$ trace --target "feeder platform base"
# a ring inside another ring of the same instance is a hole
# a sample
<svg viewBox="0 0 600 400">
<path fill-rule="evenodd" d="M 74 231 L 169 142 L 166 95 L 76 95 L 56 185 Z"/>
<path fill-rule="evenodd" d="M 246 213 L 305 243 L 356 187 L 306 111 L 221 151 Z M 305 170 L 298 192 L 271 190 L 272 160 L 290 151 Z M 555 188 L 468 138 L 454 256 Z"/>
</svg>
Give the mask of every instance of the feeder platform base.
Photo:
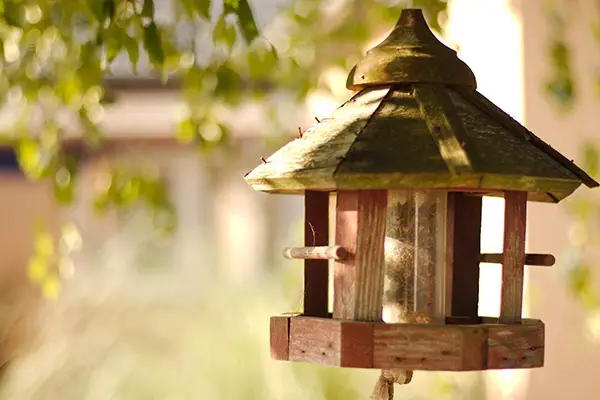
<svg viewBox="0 0 600 400">
<path fill-rule="evenodd" d="M 270 319 L 271 356 L 274 359 L 342 367 L 388 369 L 455 371 L 466 371 L 496 369 L 534 368 L 544 366 L 544 325 L 542 321 L 533 319 L 523 319 L 521 324 L 499 324 L 497 319 L 484 317 L 481 324 L 467 325 L 401 324 L 388 324 L 381 322 L 363 322 L 301 316 L 277 316 Z"/>
</svg>

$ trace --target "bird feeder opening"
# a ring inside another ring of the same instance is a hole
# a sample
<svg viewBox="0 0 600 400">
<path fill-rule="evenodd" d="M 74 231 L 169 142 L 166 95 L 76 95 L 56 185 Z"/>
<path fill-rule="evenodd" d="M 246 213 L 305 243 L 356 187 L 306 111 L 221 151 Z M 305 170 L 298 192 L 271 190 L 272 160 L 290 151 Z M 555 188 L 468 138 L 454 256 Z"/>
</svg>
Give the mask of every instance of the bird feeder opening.
<svg viewBox="0 0 600 400">
<path fill-rule="evenodd" d="M 446 232 L 447 204 L 447 192 L 431 191 L 408 191 L 396 190 L 389 192 L 385 244 L 384 242 L 386 276 L 385 281 L 383 312 L 383 321 L 390 323 L 445 323 Z"/>
</svg>

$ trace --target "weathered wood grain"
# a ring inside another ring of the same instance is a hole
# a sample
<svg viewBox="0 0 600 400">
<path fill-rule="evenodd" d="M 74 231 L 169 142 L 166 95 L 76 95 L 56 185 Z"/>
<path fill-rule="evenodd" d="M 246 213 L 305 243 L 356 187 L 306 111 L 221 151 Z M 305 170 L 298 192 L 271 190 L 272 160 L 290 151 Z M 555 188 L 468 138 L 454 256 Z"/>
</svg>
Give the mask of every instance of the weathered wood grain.
<svg viewBox="0 0 600 400">
<path fill-rule="evenodd" d="M 326 317 L 328 313 L 328 294 L 329 284 L 328 261 L 325 259 L 305 259 L 304 264 L 304 315 L 313 316 Z M 305 246 L 327 246 L 329 239 L 329 192 L 305 191 L 305 197 L 304 236 Z"/>
<path fill-rule="evenodd" d="M 341 324 L 341 343 L 340 366 L 345 367 L 371 368 L 373 361 L 373 337 L 374 327 L 373 323 L 363 322 L 348 321 Z"/>
<path fill-rule="evenodd" d="M 291 247 L 284 249 L 284 256 L 289 259 L 293 259 L 332 260 L 342 260 L 348 257 L 348 252 L 341 246 L 317 246 L 315 247 Z"/>
<path fill-rule="evenodd" d="M 542 367 L 544 364 L 544 326 L 543 322 L 538 320 L 524 319 L 520 325 L 489 325 L 488 354 L 487 369 L 529 368 Z"/>
<path fill-rule="evenodd" d="M 505 214 L 503 259 L 500 317 L 500 322 L 507 324 L 520 323 L 521 319 L 523 288 L 523 281 L 525 260 L 526 218 L 527 196 L 527 192 L 505 192 Z"/>
<path fill-rule="evenodd" d="M 439 149 L 440 155 L 451 172 L 455 174 L 473 171 L 471 162 L 465 148 L 469 140 L 463 124 L 458 116 L 445 87 L 426 84 L 414 84 L 414 94 L 420 109 L 431 135 L 435 141 Z"/>
<path fill-rule="evenodd" d="M 337 195 L 336 228 L 336 245 L 342 246 L 348 250 L 349 258 L 335 262 L 334 273 L 334 319 L 376 321 L 381 320 L 382 308 L 384 273 L 384 246 L 386 222 L 387 200 L 387 191 L 379 191 L 339 191 Z"/>
<path fill-rule="evenodd" d="M 290 331 L 289 360 L 325 365 L 340 366 L 341 362 L 341 323 L 332 319 L 301 317 L 296 317 L 290 320 Z"/>
<path fill-rule="evenodd" d="M 374 326 L 374 336 L 373 367 L 378 368 L 400 368 L 414 370 L 443 370 L 448 371 L 477 370 L 485 368 L 483 352 L 485 348 L 486 334 L 485 328 L 477 326 L 414 324 L 383 324 Z"/>
<path fill-rule="evenodd" d="M 532 266 L 553 266 L 555 262 L 555 257 L 550 254 L 525 254 L 525 265 Z M 485 263 L 490 263 L 503 264 L 503 254 L 499 253 L 485 253 L 480 255 L 480 262 Z"/>
<path fill-rule="evenodd" d="M 457 87 L 453 89 L 457 91 L 476 107 L 484 112 L 508 130 L 519 134 L 524 140 L 537 148 L 552 158 L 558 163 L 577 177 L 587 186 L 592 188 L 600 185 L 584 171 L 566 157 L 546 143 L 497 106 L 476 90 L 471 90 L 467 88 Z"/>
<path fill-rule="evenodd" d="M 482 198 L 458 192 L 448 193 L 447 240 L 447 268 L 446 272 L 447 282 L 446 308 L 447 316 L 476 318 L 478 314 L 480 241 L 482 210 Z"/>
<path fill-rule="evenodd" d="M 493 369 L 532 368 L 543 366 L 544 360 L 544 325 L 540 320 L 524 319 L 522 324 L 499 324 L 497 318 L 482 318 L 484 323 L 477 325 L 392 324 L 379 322 L 343 321 L 333 319 L 298 316 L 289 319 L 289 360 L 334 366 L 383 369 L 465 371 Z M 272 323 L 272 337 L 277 325 Z"/>
<path fill-rule="evenodd" d="M 285 183 L 285 178 L 289 177 L 297 181 L 289 184 L 301 188 L 335 190 L 334 174 L 340 162 L 346 155 L 350 147 L 391 88 L 380 88 L 368 89 L 355 96 L 336 110 L 328 117 L 303 132 L 302 136 L 293 140 L 266 159 L 267 163 L 262 163 L 245 177 L 246 181 L 252 185 L 279 187 L 281 183 Z M 315 182 L 314 186 L 308 182 Z"/>
<path fill-rule="evenodd" d="M 293 317 L 281 316 L 276 316 L 270 318 L 270 350 L 271 358 L 275 360 L 289 360 L 289 333 L 290 319 Z"/>
<path fill-rule="evenodd" d="M 507 190 L 528 191 L 529 201 L 558 202 L 573 192 L 587 175 L 570 161 L 564 164 L 549 146 L 539 146 L 533 136 L 521 134 L 522 126 L 504 123 L 503 118 L 511 118 L 503 113 L 489 112 L 487 103 L 471 100 L 471 96 L 481 96 L 474 91 L 446 89 L 455 111 L 446 111 L 447 107 L 432 100 L 430 110 L 442 109 L 450 114 L 437 118 L 424 108 L 422 114 L 411 85 L 401 86 L 369 88 L 358 94 L 327 118 L 305 132 L 302 137 L 293 140 L 249 173 L 244 179 L 255 189 L 283 193 L 301 193 L 306 190 L 407 189 L 417 188 L 503 191 Z M 465 140 L 452 143 L 451 149 L 442 150 L 436 143 L 444 143 L 444 128 L 438 132 L 431 123 L 435 121 L 453 121 L 451 127 L 464 126 Z M 450 171 L 444 158 L 454 160 L 452 155 L 464 152 L 473 170 Z M 594 186 L 596 182 L 587 176 L 585 183 Z"/>
</svg>

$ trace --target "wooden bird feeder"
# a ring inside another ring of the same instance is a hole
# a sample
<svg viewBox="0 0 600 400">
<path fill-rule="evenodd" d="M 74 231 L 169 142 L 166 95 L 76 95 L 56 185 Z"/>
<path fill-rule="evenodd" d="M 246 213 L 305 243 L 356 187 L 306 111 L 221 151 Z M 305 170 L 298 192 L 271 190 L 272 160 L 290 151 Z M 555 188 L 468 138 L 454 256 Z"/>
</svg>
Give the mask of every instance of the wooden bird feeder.
<svg viewBox="0 0 600 400">
<path fill-rule="evenodd" d="M 476 91 L 476 79 L 467 65 L 458 59 L 455 52 L 438 41 L 429 29 L 420 10 L 405 10 L 390 35 L 351 70 L 346 86 L 358 92 L 332 114 L 283 147 L 248 174 L 245 179 L 255 189 L 268 192 L 305 194 L 305 246 L 285 249 L 286 257 L 304 259 L 304 312 L 298 316 L 278 316 L 271 318 L 271 354 L 274 359 L 346 367 L 389 369 L 455 371 L 542 367 L 544 362 L 544 323 L 537 319 L 521 319 L 524 265 L 552 266 L 554 259 L 550 254 L 525 254 L 526 201 L 558 203 L 583 183 L 589 187 L 599 186 L 595 180 Z M 482 199 L 483 195 L 505 197 L 504 245 L 502 254 L 480 254 Z M 502 264 L 501 306 L 498 318 L 478 317 L 479 268 L 481 262 Z M 333 260 L 334 275 L 333 314 L 328 310 L 328 260 Z M 329 201 L 335 199 L 335 243 L 329 243 Z"/>
</svg>

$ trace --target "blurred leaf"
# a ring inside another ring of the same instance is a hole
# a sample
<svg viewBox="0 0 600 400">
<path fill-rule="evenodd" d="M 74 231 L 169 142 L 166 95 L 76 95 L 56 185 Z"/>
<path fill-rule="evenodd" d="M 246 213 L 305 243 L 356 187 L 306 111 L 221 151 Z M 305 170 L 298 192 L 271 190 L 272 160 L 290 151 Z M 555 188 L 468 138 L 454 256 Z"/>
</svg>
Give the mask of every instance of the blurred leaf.
<svg viewBox="0 0 600 400">
<path fill-rule="evenodd" d="M 225 14 L 222 14 L 215 25 L 213 32 L 214 43 L 223 43 L 230 49 L 234 46 L 237 36 L 236 30 L 234 25 L 228 22 Z"/>
<path fill-rule="evenodd" d="M 242 34 L 247 44 L 250 44 L 258 35 L 258 29 L 251 9 L 247 0 L 224 0 L 224 14 L 228 14 L 232 13 L 237 16 Z"/>
<path fill-rule="evenodd" d="M 191 143 L 196 136 L 197 132 L 197 126 L 191 117 L 187 119 L 180 122 L 177 128 L 176 137 L 180 142 L 185 143 Z"/>
<path fill-rule="evenodd" d="M 277 66 L 278 56 L 276 49 L 269 43 L 265 46 L 258 46 L 252 49 L 248 53 L 248 61 L 250 69 L 250 75 L 255 78 L 264 76 L 273 70 Z"/>
<path fill-rule="evenodd" d="M 597 296 L 595 294 L 593 287 L 593 275 L 590 267 L 586 265 L 578 265 L 569 272 L 569 285 L 572 291 L 587 309 L 594 309 L 600 306 Z"/>
<path fill-rule="evenodd" d="M 110 36 L 105 42 L 106 50 L 106 54 L 108 63 L 111 64 L 120 52 L 122 47 L 122 42 L 115 37 L 114 36 Z"/>
<path fill-rule="evenodd" d="M 42 281 L 42 291 L 44 296 L 48 299 L 52 300 L 56 300 L 60 295 L 61 283 L 59 277 L 55 275 L 49 275 Z"/>
<path fill-rule="evenodd" d="M 45 231 L 39 231 L 36 235 L 34 241 L 34 253 L 40 256 L 45 257 L 51 257 L 54 253 L 54 242 L 53 238 L 51 234 Z"/>
<path fill-rule="evenodd" d="M 154 0 L 144 0 L 143 7 L 141 12 L 140 15 L 144 17 L 150 18 L 154 18 L 154 14 L 155 10 L 154 5 Z"/>
<path fill-rule="evenodd" d="M 121 186 L 119 195 L 121 204 L 125 205 L 129 205 L 133 204 L 139 200 L 140 194 L 141 182 L 140 178 L 136 177 L 131 177 L 123 182 Z"/>
<path fill-rule="evenodd" d="M 242 84 L 242 79 L 240 75 L 235 71 L 226 65 L 222 65 L 216 69 L 217 85 L 215 92 L 227 95 L 228 94 L 239 90 Z"/>
<path fill-rule="evenodd" d="M 103 22 L 107 19 L 109 20 L 110 24 L 112 24 L 115 16 L 116 7 L 115 2 L 115 0 L 104 0 L 103 4 L 102 21 Z"/>
<path fill-rule="evenodd" d="M 150 60 L 155 67 L 161 71 L 165 60 L 163 47 L 161 39 L 156 24 L 153 22 L 144 28 L 144 47 L 148 53 Z"/>
<path fill-rule="evenodd" d="M 42 164 L 42 150 L 39 144 L 36 140 L 26 137 L 18 140 L 17 155 L 18 161 L 25 174 L 33 178 L 40 178 L 44 171 L 44 167 Z"/>
<path fill-rule="evenodd" d="M 170 208 L 164 207 L 154 208 L 154 214 L 153 221 L 155 228 L 159 230 L 162 234 L 167 235 L 171 235 L 175 232 L 177 225 L 177 221 L 174 210 Z"/>
<path fill-rule="evenodd" d="M 589 174 L 594 177 L 597 177 L 598 173 L 599 161 L 599 154 L 597 146 L 593 143 L 587 142 L 583 144 L 583 169 Z"/>
<path fill-rule="evenodd" d="M 139 58 L 139 43 L 133 38 L 128 35 L 124 35 L 124 44 L 130 61 L 132 65 L 132 68 L 135 74 L 137 71 L 137 65 Z"/>
<path fill-rule="evenodd" d="M 600 43 L 600 24 L 599 22 L 595 22 L 597 23 L 592 24 L 592 32 L 595 40 L 599 43 Z"/>
<path fill-rule="evenodd" d="M 56 199 L 63 204 L 69 204 L 74 200 L 75 192 L 75 176 L 77 164 L 77 160 L 73 158 L 66 158 L 62 164 L 54 171 L 54 175 L 53 186 Z"/>
<path fill-rule="evenodd" d="M 190 0 L 194 2 L 199 15 L 207 20 L 210 20 L 210 13 L 211 1 L 209 0 Z"/>
<path fill-rule="evenodd" d="M 37 283 L 41 283 L 45 278 L 48 272 L 48 261 L 46 258 L 35 256 L 29 259 L 27 269 L 27 273 L 28 277 L 32 282 Z"/>
</svg>

